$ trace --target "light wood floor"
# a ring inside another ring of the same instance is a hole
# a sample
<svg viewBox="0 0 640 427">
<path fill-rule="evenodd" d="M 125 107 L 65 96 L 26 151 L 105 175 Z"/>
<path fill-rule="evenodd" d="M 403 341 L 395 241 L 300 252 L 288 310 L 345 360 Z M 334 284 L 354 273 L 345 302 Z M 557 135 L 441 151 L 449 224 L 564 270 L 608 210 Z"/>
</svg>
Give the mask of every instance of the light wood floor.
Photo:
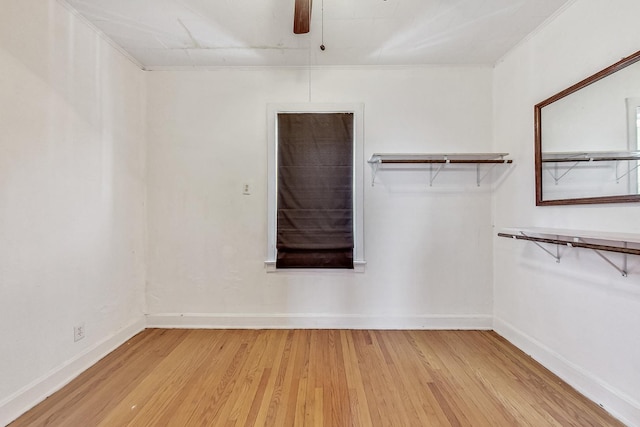
<svg viewBox="0 0 640 427">
<path fill-rule="evenodd" d="M 11 426 L 253 426 L 258 425 L 289 426 L 622 426 L 597 405 L 587 399 L 493 332 L 470 331 L 230 330 L 172 330 L 150 329 L 137 335 L 68 385 L 14 422 Z"/>
</svg>

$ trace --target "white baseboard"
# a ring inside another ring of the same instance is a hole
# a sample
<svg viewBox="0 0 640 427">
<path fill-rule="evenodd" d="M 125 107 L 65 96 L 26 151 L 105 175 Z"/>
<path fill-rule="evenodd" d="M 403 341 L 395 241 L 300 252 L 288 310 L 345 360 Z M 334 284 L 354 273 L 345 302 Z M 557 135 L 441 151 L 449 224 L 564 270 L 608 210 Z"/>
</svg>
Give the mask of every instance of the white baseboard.
<svg viewBox="0 0 640 427">
<path fill-rule="evenodd" d="M 285 328 L 298 329 L 378 329 L 382 330 L 405 329 L 427 329 L 490 330 L 492 326 L 492 315 L 433 315 L 391 316 L 316 314 L 297 313 L 293 314 L 233 314 L 161 313 L 147 315 L 147 327 L 163 328 L 240 329 L 281 329 Z"/>
<path fill-rule="evenodd" d="M 0 402 L 0 425 L 6 425 L 36 405 L 61 388 L 133 336 L 146 328 L 145 319 L 141 318 L 112 335 L 88 348 L 77 356 L 21 389 L 12 395 Z"/>
<path fill-rule="evenodd" d="M 509 341 L 569 384 L 588 398 L 601 406 L 612 415 L 630 427 L 640 427 L 640 402 L 611 386 L 604 381 L 571 362 L 545 345 L 529 336 L 502 319 L 494 317 L 493 326 L 494 331 Z"/>
</svg>

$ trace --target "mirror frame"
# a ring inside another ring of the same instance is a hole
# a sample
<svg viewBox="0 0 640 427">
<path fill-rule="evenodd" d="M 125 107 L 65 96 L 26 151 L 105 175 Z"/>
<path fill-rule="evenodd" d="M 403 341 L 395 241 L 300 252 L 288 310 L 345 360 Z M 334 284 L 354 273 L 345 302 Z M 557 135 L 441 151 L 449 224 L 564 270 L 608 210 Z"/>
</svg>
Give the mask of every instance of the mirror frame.
<svg viewBox="0 0 640 427">
<path fill-rule="evenodd" d="M 570 205 L 585 204 L 620 203 L 640 202 L 640 194 L 634 195 L 602 196 L 598 197 L 576 198 L 543 200 L 542 177 L 542 119 L 541 121 L 542 108 L 574 93 L 639 61 L 640 61 L 640 50 L 631 55 L 579 82 L 539 103 L 534 106 L 535 148 L 535 170 L 536 192 L 536 206 Z"/>
</svg>

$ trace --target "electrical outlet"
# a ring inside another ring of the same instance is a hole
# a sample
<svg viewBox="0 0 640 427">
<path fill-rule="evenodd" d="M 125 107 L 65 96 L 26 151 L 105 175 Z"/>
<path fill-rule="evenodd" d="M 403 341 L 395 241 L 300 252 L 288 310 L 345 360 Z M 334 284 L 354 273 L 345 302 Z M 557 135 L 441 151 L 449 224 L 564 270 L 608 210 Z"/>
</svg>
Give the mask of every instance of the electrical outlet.
<svg viewBox="0 0 640 427">
<path fill-rule="evenodd" d="M 252 187 L 250 183 L 246 182 L 245 184 L 244 182 L 242 188 L 244 196 L 245 195 L 250 195 Z"/>
<path fill-rule="evenodd" d="M 74 329 L 74 342 L 81 340 L 85 337 L 85 325 L 86 324 L 82 323 L 80 324 L 75 326 Z"/>
</svg>

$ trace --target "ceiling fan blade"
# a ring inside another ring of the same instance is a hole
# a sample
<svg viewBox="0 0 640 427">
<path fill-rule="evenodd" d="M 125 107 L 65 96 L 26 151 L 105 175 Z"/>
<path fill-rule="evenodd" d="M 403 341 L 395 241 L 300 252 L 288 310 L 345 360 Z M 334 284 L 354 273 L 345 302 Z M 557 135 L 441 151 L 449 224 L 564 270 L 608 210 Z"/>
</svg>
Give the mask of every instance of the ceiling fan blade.
<svg viewBox="0 0 640 427">
<path fill-rule="evenodd" d="M 294 34 L 303 34 L 308 33 L 310 29 L 310 25 L 311 11 L 312 0 L 295 0 L 294 17 L 294 28 L 293 30 Z"/>
</svg>

